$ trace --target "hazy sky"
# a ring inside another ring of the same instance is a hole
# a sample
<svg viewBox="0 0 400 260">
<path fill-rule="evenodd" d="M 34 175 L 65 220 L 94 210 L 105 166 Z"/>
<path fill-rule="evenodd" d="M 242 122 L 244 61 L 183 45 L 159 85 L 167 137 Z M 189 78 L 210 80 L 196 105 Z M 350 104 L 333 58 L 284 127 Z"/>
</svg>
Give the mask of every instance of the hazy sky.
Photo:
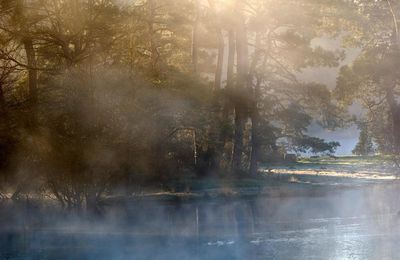
<svg viewBox="0 0 400 260">
<path fill-rule="evenodd" d="M 358 139 L 359 131 L 355 125 L 351 127 L 335 131 L 331 131 L 324 129 L 316 124 L 312 124 L 309 128 L 309 134 L 315 136 L 328 140 L 337 141 L 341 142 L 341 147 L 338 147 L 337 154 L 342 155 L 349 155 L 356 144 Z M 313 68 L 305 69 L 299 76 L 300 79 L 306 81 L 313 81 L 327 85 L 332 90 L 335 86 L 340 66 L 336 68 Z M 341 49 L 340 39 L 318 38 L 313 41 L 313 45 L 318 45 L 326 49 L 332 50 Z M 341 66 L 351 63 L 356 58 L 360 51 L 356 49 L 343 49 L 346 53 L 346 57 Z M 354 105 L 350 109 L 350 113 L 358 115 L 362 113 L 360 106 Z"/>
</svg>

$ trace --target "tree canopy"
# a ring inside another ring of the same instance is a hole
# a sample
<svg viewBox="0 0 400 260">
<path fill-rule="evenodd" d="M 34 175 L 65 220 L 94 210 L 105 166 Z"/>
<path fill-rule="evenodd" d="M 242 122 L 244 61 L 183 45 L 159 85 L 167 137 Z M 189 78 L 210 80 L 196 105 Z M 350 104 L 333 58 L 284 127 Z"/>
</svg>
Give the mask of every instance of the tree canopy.
<svg viewBox="0 0 400 260">
<path fill-rule="evenodd" d="M 344 32 L 338 25 L 342 20 L 333 15 L 349 4 L 353 6 L 354 12 L 363 17 L 370 11 L 362 2 L 299 0 L 294 1 L 258 0 L 241 1 L 237 0 L 153 0 L 131 1 L 96 0 L 16 0 L 0 0 L 0 166 L 3 170 L 2 182 L 15 187 L 14 197 L 33 189 L 48 189 L 66 207 L 94 206 L 101 195 L 114 189 L 125 189 L 128 193 L 137 185 L 160 185 L 166 188 L 173 179 L 209 176 L 256 176 L 259 164 L 266 157 L 279 150 L 280 139 L 298 152 L 333 153 L 340 144 L 307 135 L 307 129 L 311 123 L 316 122 L 325 128 L 334 129 L 342 125 L 345 111 L 334 98 L 351 103 L 347 97 L 358 98 L 368 94 L 362 87 L 376 88 L 375 100 L 386 95 L 378 85 L 388 73 L 395 73 L 396 56 L 392 53 L 383 57 L 376 48 L 369 48 L 353 66 L 342 69 L 335 94 L 326 86 L 319 83 L 299 80 L 298 75 L 303 69 L 313 67 L 338 67 L 345 53 L 313 45 L 312 41 L 319 37 L 336 37 Z M 362 20 L 347 18 L 345 20 L 363 35 Z M 375 69 L 375 62 L 381 59 L 392 69 Z M 370 39 L 360 36 L 359 40 L 364 42 Z"/>
</svg>

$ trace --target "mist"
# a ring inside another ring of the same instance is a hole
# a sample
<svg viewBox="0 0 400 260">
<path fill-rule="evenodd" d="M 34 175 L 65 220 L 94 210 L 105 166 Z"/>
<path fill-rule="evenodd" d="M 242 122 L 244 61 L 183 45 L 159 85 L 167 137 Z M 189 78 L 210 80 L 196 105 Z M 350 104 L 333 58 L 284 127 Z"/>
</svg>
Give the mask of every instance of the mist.
<svg viewBox="0 0 400 260">
<path fill-rule="evenodd" d="M 394 1 L 230 0 L 73 0 L 0 0 L 0 259 L 354 259 L 395 259 L 398 246 L 400 141 L 400 80 L 397 69 L 400 65 L 399 4 Z"/>
</svg>

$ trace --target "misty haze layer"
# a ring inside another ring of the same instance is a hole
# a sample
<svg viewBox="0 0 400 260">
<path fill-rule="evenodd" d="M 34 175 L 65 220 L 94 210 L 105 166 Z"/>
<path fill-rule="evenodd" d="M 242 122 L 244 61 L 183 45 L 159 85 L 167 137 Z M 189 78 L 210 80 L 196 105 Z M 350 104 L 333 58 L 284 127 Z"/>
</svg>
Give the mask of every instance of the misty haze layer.
<svg viewBox="0 0 400 260">
<path fill-rule="evenodd" d="M 0 259 L 326 259 L 396 259 L 399 245 L 399 231 L 400 111 L 400 2 L 392 0 L 14 0 L 0 0 Z"/>
</svg>

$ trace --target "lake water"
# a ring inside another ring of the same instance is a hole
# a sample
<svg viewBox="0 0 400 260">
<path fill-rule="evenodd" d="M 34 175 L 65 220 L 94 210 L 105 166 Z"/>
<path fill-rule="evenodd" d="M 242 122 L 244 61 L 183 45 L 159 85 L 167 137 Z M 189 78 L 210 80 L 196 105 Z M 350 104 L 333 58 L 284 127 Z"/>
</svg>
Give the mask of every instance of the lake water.
<svg viewBox="0 0 400 260">
<path fill-rule="evenodd" d="M 323 187 L 317 186 L 309 186 L 307 195 L 266 197 L 260 196 L 244 199 L 235 199 L 223 198 L 198 201 L 154 202 L 122 202 L 105 208 L 101 217 L 97 218 L 68 214 L 28 202 L 15 203 L 5 202 L 1 203 L 0 259 L 398 259 L 398 248 L 400 248 L 400 214 L 399 186 L 396 181 L 383 184 L 377 184 L 333 189 L 322 193 Z"/>
</svg>

